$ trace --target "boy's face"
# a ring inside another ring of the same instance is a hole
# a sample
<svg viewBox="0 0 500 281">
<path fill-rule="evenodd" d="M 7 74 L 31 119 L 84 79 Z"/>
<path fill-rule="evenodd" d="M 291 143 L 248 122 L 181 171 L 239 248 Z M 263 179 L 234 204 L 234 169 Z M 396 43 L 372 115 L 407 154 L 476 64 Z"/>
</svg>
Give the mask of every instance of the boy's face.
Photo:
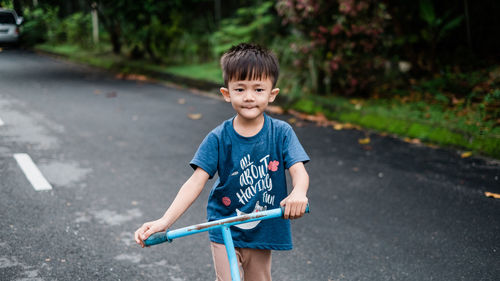
<svg viewBox="0 0 500 281">
<path fill-rule="evenodd" d="M 270 78 L 266 78 L 261 80 L 234 80 L 228 82 L 228 88 L 221 88 L 220 90 L 223 95 L 226 102 L 230 102 L 239 116 L 247 121 L 255 120 L 261 116 L 269 103 L 273 102 L 279 92 L 279 88 L 272 88 L 272 82 Z"/>
</svg>

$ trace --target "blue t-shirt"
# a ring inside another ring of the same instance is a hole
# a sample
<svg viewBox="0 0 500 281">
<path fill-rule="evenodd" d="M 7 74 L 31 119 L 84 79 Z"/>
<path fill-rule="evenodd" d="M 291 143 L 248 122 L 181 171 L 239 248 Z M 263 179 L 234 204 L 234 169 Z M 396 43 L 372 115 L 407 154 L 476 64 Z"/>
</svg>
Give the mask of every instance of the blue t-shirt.
<svg viewBox="0 0 500 281">
<path fill-rule="evenodd" d="M 236 132 L 233 127 L 234 117 L 224 122 L 209 133 L 202 142 L 190 164 L 195 169 L 199 167 L 206 171 L 211 179 L 217 171 L 219 177 L 214 184 L 209 197 L 207 208 L 208 221 L 212 221 L 233 216 L 278 208 L 280 203 L 287 195 L 287 191 L 285 170 L 298 162 L 308 162 L 309 158 L 299 141 L 290 125 L 283 121 L 272 118 L 264 114 L 265 119 L 263 127 L 254 137 L 243 137 Z M 292 241 L 289 221 L 277 218 L 232 226 L 231 231 L 235 247 L 280 250 L 292 250 Z M 209 230 L 210 240 L 217 243 L 224 243 L 220 229 Z"/>
</svg>

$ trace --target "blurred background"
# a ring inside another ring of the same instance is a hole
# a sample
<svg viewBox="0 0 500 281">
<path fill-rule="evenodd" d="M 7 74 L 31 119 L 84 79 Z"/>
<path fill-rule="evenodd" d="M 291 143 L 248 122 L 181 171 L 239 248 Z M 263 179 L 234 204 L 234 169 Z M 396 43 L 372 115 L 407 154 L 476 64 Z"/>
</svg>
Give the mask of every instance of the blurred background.
<svg viewBox="0 0 500 281">
<path fill-rule="evenodd" d="M 232 45 L 242 42 L 259 43 L 273 50 L 280 59 L 281 73 L 278 85 L 281 89 L 279 104 L 284 110 L 293 110 L 319 119 L 326 118 L 340 121 L 337 127 L 359 126 L 404 137 L 409 142 L 426 142 L 455 147 L 500 158 L 500 16 L 500 2 L 494 0 L 404 1 L 336 0 L 332 1 L 310 0 L 250 1 L 193 0 L 187 1 L 142 1 L 120 0 L 111 1 L 59 0 L 0 0 L 0 7 L 15 10 L 23 21 L 18 26 L 19 40 L 14 47 L 28 48 L 64 56 L 70 59 L 126 74 L 168 73 L 172 77 L 193 79 L 219 85 L 223 84 L 218 62 L 221 54 Z"/>
</svg>

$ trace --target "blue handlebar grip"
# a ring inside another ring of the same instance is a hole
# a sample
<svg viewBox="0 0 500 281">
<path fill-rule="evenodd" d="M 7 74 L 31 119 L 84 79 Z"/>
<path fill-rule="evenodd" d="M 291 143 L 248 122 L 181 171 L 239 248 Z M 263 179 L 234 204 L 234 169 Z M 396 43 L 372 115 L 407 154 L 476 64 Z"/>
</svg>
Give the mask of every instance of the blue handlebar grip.
<svg viewBox="0 0 500 281">
<path fill-rule="evenodd" d="M 167 232 L 158 232 L 153 234 L 145 240 L 144 241 L 145 246 L 150 246 L 166 242 L 166 241 L 171 242 L 171 240 L 169 240 L 167 236 Z"/>
<path fill-rule="evenodd" d="M 310 211 L 310 207 L 309 202 L 306 207 L 305 213 L 309 213 Z M 283 215 L 285 211 L 285 207 L 284 206 L 280 206 L 282 213 Z"/>
</svg>

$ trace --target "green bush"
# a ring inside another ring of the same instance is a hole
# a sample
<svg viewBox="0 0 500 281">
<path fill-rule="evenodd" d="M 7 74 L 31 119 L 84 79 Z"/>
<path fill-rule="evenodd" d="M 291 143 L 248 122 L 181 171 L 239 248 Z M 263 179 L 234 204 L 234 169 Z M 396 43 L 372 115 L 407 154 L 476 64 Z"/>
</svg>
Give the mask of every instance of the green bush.
<svg viewBox="0 0 500 281">
<path fill-rule="evenodd" d="M 23 13 L 24 15 L 24 22 L 21 29 L 21 41 L 23 45 L 29 46 L 48 41 L 60 41 L 60 21 L 58 17 L 58 8 L 56 7 L 45 6 L 33 9 L 25 9 Z"/>
<path fill-rule="evenodd" d="M 171 56 L 172 52 L 172 46 L 174 41 L 183 34 L 182 30 L 180 26 L 181 22 L 181 16 L 173 13 L 170 16 L 170 24 L 166 25 L 160 21 L 159 17 L 153 15 L 148 25 L 144 27 L 145 37 L 147 44 L 143 43 L 145 48 L 149 49 L 149 54 L 153 60 L 163 61 Z M 140 44 L 139 42 L 136 44 Z M 195 44 L 194 42 L 191 43 Z"/>
<path fill-rule="evenodd" d="M 248 42 L 259 43 L 264 45 L 268 45 L 270 37 L 275 33 L 271 31 L 276 24 L 272 11 L 273 3 L 270 1 L 266 1 L 259 5 L 239 8 L 236 12 L 236 17 L 224 19 L 221 23 L 221 28 L 213 34 L 211 39 L 214 55 L 218 57 L 233 45 L 243 42 Z"/>
<path fill-rule="evenodd" d="M 346 96 L 357 94 L 368 94 L 379 77 L 383 75 L 384 71 L 386 45 L 391 45 L 390 38 L 385 36 L 385 29 L 390 17 L 385 4 L 381 1 L 367 0 L 306 1 L 292 0 L 279 0 L 276 5 L 277 10 L 282 19 L 283 24 L 287 24 L 291 31 L 291 35 L 299 40 L 291 42 L 288 47 L 296 53 L 292 67 L 304 75 L 304 79 L 311 81 L 312 91 L 318 94 L 328 95 L 336 92 Z"/>
<path fill-rule="evenodd" d="M 82 46 L 83 47 L 89 47 L 92 43 L 92 30 L 91 15 L 87 13 L 77 12 L 67 17 L 63 20 L 59 29 L 55 29 L 58 31 L 57 34 L 64 34 L 65 40 L 68 43 Z"/>
<path fill-rule="evenodd" d="M 43 5 L 36 8 L 24 10 L 24 23 L 21 29 L 21 38 L 23 44 L 27 46 L 33 46 L 33 45 L 46 42 L 54 45 L 67 43 L 87 47 L 92 44 L 92 39 L 91 35 L 92 29 L 91 16 L 82 12 L 75 13 L 63 19 L 59 19 L 59 8 L 47 5 Z"/>
</svg>

